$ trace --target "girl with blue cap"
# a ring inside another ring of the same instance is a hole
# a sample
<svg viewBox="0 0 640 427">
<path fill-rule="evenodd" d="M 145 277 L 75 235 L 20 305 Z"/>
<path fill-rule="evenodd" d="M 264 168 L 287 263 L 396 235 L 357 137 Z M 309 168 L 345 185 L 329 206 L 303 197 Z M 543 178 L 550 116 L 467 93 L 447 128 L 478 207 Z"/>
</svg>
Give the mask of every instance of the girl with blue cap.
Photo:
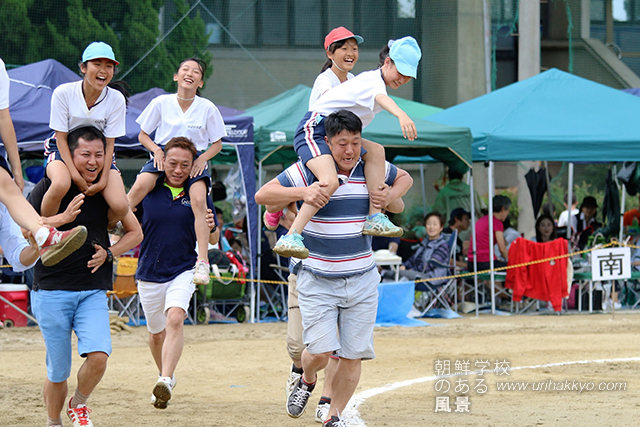
<svg viewBox="0 0 640 427">
<path fill-rule="evenodd" d="M 110 209 L 109 214 L 109 222 L 111 228 L 128 213 L 129 208 L 119 170 L 115 167 L 114 145 L 115 139 L 125 134 L 126 100 L 121 88 L 114 88 L 112 81 L 118 64 L 111 46 L 103 42 L 93 42 L 86 47 L 79 65 L 83 80 L 62 84 L 53 91 L 51 102 L 50 125 L 56 136 L 45 141 L 46 173 L 52 182 L 42 201 L 41 214 L 46 217 L 57 214 L 62 199 L 73 183 L 85 194 L 90 196 L 101 192 Z M 105 159 L 113 159 L 111 168 L 108 172 L 102 174 L 97 182 L 89 183 L 84 180 L 74 166 L 66 138 L 70 132 L 84 126 L 93 126 L 102 132 L 106 139 Z"/>
<path fill-rule="evenodd" d="M 379 68 L 365 72 L 325 92 L 311 107 L 298 126 L 294 139 L 294 145 L 296 152 L 314 174 L 319 182 L 326 184 L 325 190 L 330 197 L 339 186 L 335 165 L 325 140 L 324 117 L 336 111 L 343 109 L 351 111 L 361 119 L 364 128 L 372 121 L 376 114 L 384 109 L 398 118 L 404 137 L 411 141 L 418 137 L 414 122 L 407 115 L 387 94 L 386 86 L 396 89 L 417 76 L 417 70 L 421 54 L 420 48 L 414 37 L 405 37 L 397 40 L 391 40 L 380 53 L 381 62 Z M 307 203 L 302 205 L 287 235 L 281 237 L 272 250 L 282 256 L 291 256 L 302 259 L 308 258 L 309 254 L 302 241 L 300 233 L 319 209 Z M 384 149 L 378 144 L 363 140 L 363 148 L 369 152 L 365 164 L 365 173 L 370 194 L 382 194 L 384 190 Z M 402 235 L 402 229 L 391 223 L 385 215 L 381 213 L 381 207 L 370 205 L 370 214 L 364 224 L 363 234 L 391 237 L 398 237 Z M 269 206 L 270 212 L 277 211 L 277 207 Z"/>
</svg>

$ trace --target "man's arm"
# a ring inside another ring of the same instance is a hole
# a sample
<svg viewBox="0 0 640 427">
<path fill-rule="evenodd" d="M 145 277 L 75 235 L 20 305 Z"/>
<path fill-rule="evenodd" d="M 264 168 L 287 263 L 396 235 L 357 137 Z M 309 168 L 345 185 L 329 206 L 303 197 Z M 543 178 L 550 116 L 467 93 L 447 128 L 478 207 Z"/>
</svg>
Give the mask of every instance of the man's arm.
<svg viewBox="0 0 640 427">
<path fill-rule="evenodd" d="M 143 239 L 143 235 L 141 227 L 136 218 L 134 213 L 130 210 L 122 221 L 122 223 L 125 233 L 117 243 L 110 247 L 110 249 L 114 257 L 119 256 L 139 245 Z"/>
<path fill-rule="evenodd" d="M 404 203 L 401 199 L 411 187 L 414 181 L 406 171 L 397 167 L 397 173 L 394 181 L 391 186 L 385 185 L 381 186 L 378 191 L 372 191 L 370 195 L 373 206 L 380 209 L 383 208 L 393 213 L 401 213 L 404 209 Z"/>
<path fill-rule="evenodd" d="M 284 187 L 276 177 L 262 187 L 255 195 L 256 203 L 263 205 L 269 205 L 279 210 L 283 209 L 291 203 L 301 200 L 319 209 L 328 203 L 330 197 L 325 188 L 328 184 L 321 182 L 314 182 L 311 186 L 303 187 Z"/>
</svg>

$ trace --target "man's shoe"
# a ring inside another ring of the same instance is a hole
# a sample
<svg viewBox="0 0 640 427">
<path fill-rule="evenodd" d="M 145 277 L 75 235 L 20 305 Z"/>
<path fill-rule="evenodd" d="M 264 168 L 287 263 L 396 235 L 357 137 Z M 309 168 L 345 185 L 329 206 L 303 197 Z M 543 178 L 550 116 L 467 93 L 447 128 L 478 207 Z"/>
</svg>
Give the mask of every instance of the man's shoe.
<svg viewBox="0 0 640 427">
<path fill-rule="evenodd" d="M 292 364 L 291 370 L 287 381 L 286 388 L 286 392 L 287 400 L 288 398 L 292 392 L 296 384 L 299 380 L 302 375 L 298 373 L 293 370 L 294 365 Z"/>
<path fill-rule="evenodd" d="M 197 285 L 208 285 L 210 281 L 210 265 L 207 261 L 200 260 L 196 263 L 195 270 L 193 279 L 193 283 Z"/>
<path fill-rule="evenodd" d="M 294 257 L 300 259 L 307 259 L 309 252 L 302 242 L 303 238 L 294 228 L 292 234 L 281 236 L 272 250 L 279 255 L 285 257 Z"/>
<path fill-rule="evenodd" d="M 175 375 L 174 374 L 171 378 L 170 385 L 171 390 L 173 390 L 175 387 L 177 383 L 177 381 L 175 377 Z M 157 400 L 155 395 L 152 392 L 151 399 L 151 403 L 155 405 L 156 400 Z M 159 374 L 158 379 L 158 383 L 162 377 Z"/>
<path fill-rule="evenodd" d="M 80 405 L 74 409 L 71 405 L 72 397 L 68 404 L 67 413 L 72 423 L 73 427 L 82 427 L 80 426 L 89 427 L 94 427 L 89 417 L 90 410 L 88 409 L 86 405 Z"/>
<path fill-rule="evenodd" d="M 41 259 L 43 265 L 49 267 L 58 263 L 81 247 L 85 243 L 87 236 L 87 229 L 83 226 L 79 226 L 67 231 L 59 231 L 51 226 L 49 229 L 49 235 L 44 243 L 40 246 L 39 250 Z"/>
<path fill-rule="evenodd" d="M 364 235 L 387 237 L 401 237 L 403 233 L 403 229 L 394 225 L 388 218 L 386 215 L 380 213 L 373 216 L 367 216 L 362 233 Z"/>
<path fill-rule="evenodd" d="M 301 376 L 288 397 L 287 402 L 287 413 L 290 417 L 297 418 L 301 416 L 304 412 L 308 403 L 308 401 L 315 386 L 315 382 L 312 384 L 306 384 Z"/>
<path fill-rule="evenodd" d="M 315 411 L 315 421 L 319 423 L 323 423 L 327 418 L 330 408 L 330 403 L 326 402 L 321 402 L 323 403 L 318 403 L 318 404 Z"/>
<path fill-rule="evenodd" d="M 282 210 L 275 213 L 271 213 L 265 210 L 265 212 L 263 218 L 266 228 L 272 231 L 276 230 L 279 224 L 279 222 L 280 218 L 284 216 L 284 214 Z"/>
<path fill-rule="evenodd" d="M 168 402 L 171 398 L 172 387 L 171 386 L 172 378 L 166 377 L 160 377 L 153 390 L 153 394 L 155 398 L 155 402 L 153 402 L 154 407 L 158 409 L 166 409 Z"/>
<path fill-rule="evenodd" d="M 346 427 L 346 425 L 344 421 L 339 418 L 341 417 L 333 415 L 330 420 L 328 420 L 324 423 L 324 427 Z"/>
</svg>

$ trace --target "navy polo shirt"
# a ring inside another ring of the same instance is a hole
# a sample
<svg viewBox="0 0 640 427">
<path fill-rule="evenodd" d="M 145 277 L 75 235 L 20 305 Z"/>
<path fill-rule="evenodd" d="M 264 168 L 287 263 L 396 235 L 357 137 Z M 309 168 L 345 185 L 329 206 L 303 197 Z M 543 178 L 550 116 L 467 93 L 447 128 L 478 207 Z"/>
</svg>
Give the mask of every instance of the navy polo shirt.
<svg viewBox="0 0 640 427">
<path fill-rule="evenodd" d="M 196 236 L 194 226 L 194 217 L 188 192 L 183 192 L 174 200 L 170 189 L 164 185 L 165 176 L 163 173 L 158 179 L 154 188 L 144 199 L 141 204 L 142 210 L 142 218 L 141 223 L 144 236 L 141 246 L 136 279 L 144 281 L 162 283 L 170 281 L 182 273 L 193 268 L 197 260 L 196 245 Z M 213 204 L 208 197 L 207 203 L 213 210 Z"/>
</svg>

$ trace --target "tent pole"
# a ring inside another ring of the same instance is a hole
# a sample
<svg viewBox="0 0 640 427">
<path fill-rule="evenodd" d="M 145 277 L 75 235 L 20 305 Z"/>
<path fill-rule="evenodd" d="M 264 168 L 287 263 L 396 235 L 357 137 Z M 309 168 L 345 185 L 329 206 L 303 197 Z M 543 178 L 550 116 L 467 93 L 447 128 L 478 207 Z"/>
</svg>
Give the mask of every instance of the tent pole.
<svg viewBox="0 0 640 427">
<path fill-rule="evenodd" d="M 256 286 L 256 282 L 252 282 L 251 287 L 250 306 L 251 310 L 251 323 L 256 323 L 256 318 L 259 319 L 259 313 L 256 312 L 259 308 L 259 304 L 256 303 L 256 287 L 258 290 L 258 298 L 259 296 L 259 286 Z M 260 263 L 261 257 L 261 239 L 260 241 L 261 234 L 262 220 L 262 216 L 259 211 L 258 217 L 257 238 L 258 245 L 257 246 L 258 258 L 258 263 Z M 262 162 L 258 162 L 258 189 L 262 187 Z M 260 274 L 260 269 L 258 269 L 258 274 Z"/>
<path fill-rule="evenodd" d="M 568 191 L 567 195 L 568 215 L 567 234 L 568 246 L 568 252 L 571 253 L 571 246 L 572 224 L 573 220 L 572 219 L 572 208 L 573 186 L 574 164 L 571 162 L 569 162 L 568 167 Z"/>
<path fill-rule="evenodd" d="M 494 162 L 490 160 L 488 172 L 489 190 L 488 211 L 489 237 L 489 254 L 491 291 L 491 310 L 492 314 L 495 314 L 495 287 L 494 264 L 494 242 L 493 235 L 494 231 L 493 222 L 493 199 L 495 190 L 494 187 Z"/>
<path fill-rule="evenodd" d="M 427 208 L 425 184 L 424 164 L 420 163 L 420 173 L 422 189 L 423 212 L 426 216 Z"/>
<path fill-rule="evenodd" d="M 619 242 L 622 242 L 624 237 L 624 217 L 626 198 L 626 190 L 625 186 L 618 181 L 617 176 L 617 169 L 614 164 L 614 178 L 617 186 L 620 192 L 622 193 L 620 207 L 620 220 L 619 239 L 618 237 Z"/>
<path fill-rule="evenodd" d="M 470 213 L 471 217 L 472 239 L 472 251 L 473 257 L 474 271 L 477 271 L 476 246 L 476 237 L 475 231 L 476 227 L 475 208 L 475 194 L 473 176 L 473 170 L 471 167 L 469 171 L 470 199 L 471 199 L 471 211 Z M 479 313 L 478 288 L 478 278 L 476 273 L 474 276 L 474 285 L 475 305 L 475 309 L 476 317 L 479 317 Z"/>
<path fill-rule="evenodd" d="M 484 56 L 485 78 L 485 89 L 487 94 L 491 92 L 492 87 L 491 66 L 492 59 L 491 38 L 491 14 L 489 0 L 483 0 L 483 21 L 484 43 Z"/>
<path fill-rule="evenodd" d="M 548 161 L 545 160 L 544 162 L 545 174 L 547 186 L 548 199 L 548 203 L 553 203 L 552 196 L 551 184 L 550 179 L 548 164 Z"/>
</svg>

